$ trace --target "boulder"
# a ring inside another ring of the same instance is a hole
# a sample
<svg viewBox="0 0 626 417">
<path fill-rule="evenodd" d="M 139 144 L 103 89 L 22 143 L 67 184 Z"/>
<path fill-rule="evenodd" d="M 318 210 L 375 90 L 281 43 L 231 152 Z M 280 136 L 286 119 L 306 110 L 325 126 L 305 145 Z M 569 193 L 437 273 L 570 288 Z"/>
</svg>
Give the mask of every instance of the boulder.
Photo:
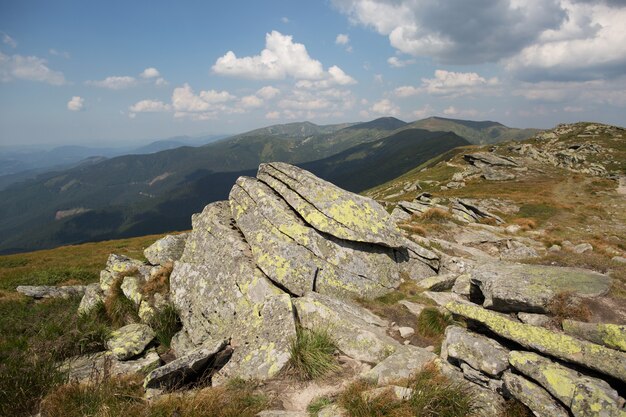
<svg viewBox="0 0 626 417">
<path fill-rule="evenodd" d="M 289 356 L 289 342 L 295 335 L 295 320 L 289 295 L 277 288 L 253 262 L 250 248 L 239 231 L 235 227 L 230 215 L 230 205 L 226 202 L 216 202 L 207 206 L 202 213 L 192 216 L 193 229 L 190 234 L 181 260 L 176 262 L 170 278 L 170 297 L 180 315 L 186 337 L 185 343 L 177 344 L 177 354 L 183 354 L 191 346 L 199 347 L 207 340 L 230 340 L 234 349 L 233 358 L 222 371 L 229 374 L 240 371 L 240 375 L 263 379 L 273 376 L 283 368 Z"/>
<path fill-rule="evenodd" d="M 544 389 L 521 376 L 506 372 L 503 377 L 504 384 L 510 395 L 518 400 L 528 407 L 536 417 L 568 417 L 569 413 Z"/>
<path fill-rule="evenodd" d="M 458 211 L 462 216 L 467 218 L 466 215 L 471 219 L 478 221 L 484 219 L 491 219 L 498 224 L 503 224 L 504 222 L 500 217 L 485 210 L 481 208 L 474 204 L 462 199 L 453 199 L 452 209 Z"/>
<path fill-rule="evenodd" d="M 539 326 L 544 327 L 551 323 L 552 321 L 551 317 L 547 315 L 542 314 L 528 313 L 518 313 L 517 316 L 519 320 L 523 323 L 535 326 Z"/>
<path fill-rule="evenodd" d="M 302 327 L 310 330 L 319 329 L 328 329 L 338 348 L 347 355 L 358 360 L 371 363 L 377 363 L 396 351 L 401 346 L 398 342 L 386 334 L 388 323 L 364 308 L 349 302 L 340 300 L 329 296 L 311 292 L 302 297 L 293 300 Z"/>
<path fill-rule="evenodd" d="M 626 382 L 626 353 L 607 348 L 593 343 L 580 340 L 564 334 L 556 333 L 542 327 L 538 327 L 513 321 L 499 314 L 477 306 L 452 302 L 445 307 L 452 313 L 482 324 L 501 337 L 513 341 L 526 348 L 566 361 L 574 363 Z"/>
<path fill-rule="evenodd" d="M 408 378 L 412 375 L 421 371 L 425 365 L 431 363 L 437 359 L 437 356 L 423 348 L 410 345 L 398 347 L 395 353 L 390 355 L 370 370 L 361 374 L 361 377 L 372 381 L 378 384 L 388 384 L 401 379 Z"/>
<path fill-rule="evenodd" d="M 496 262 L 481 264 L 471 271 L 471 283 L 479 288 L 484 298 L 483 306 L 495 310 L 505 312 L 517 312 L 546 313 L 548 305 L 554 296 L 561 292 L 571 292 L 574 296 L 585 297 L 597 297 L 607 293 L 611 285 L 611 278 L 602 274 L 584 269 Z"/>
<path fill-rule="evenodd" d="M 144 250 L 144 255 L 150 264 L 155 265 L 163 265 L 167 263 L 179 260 L 182 255 L 188 234 L 188 232 L 176 235 L 167 235 L 160 239 Z"/>
<path fill-rule="evenodd" d="M 593 251 L 593 246 L 590 244 L 585 242 L 577 245 L 572 248 L 573 252 L 580 254 Z"/>
<path fill-rule="evenodd" d="M 456 294 L 468 297 L 470 296 L 471 284 L 470 286 L 471 275 L 466 273 L 467 274 L 462 274 L 457 277 L 451 291 Z"/>
<path fill-rule="evenodd" d="M 402 338 L 406 339 L 410 337 L 414 334 L 415 334 L 415 330 L 411 327 L 399 327 L 398 330 L 399 333 Z"/>
<path fill-rule="evenodd" d="M 132 276 L 127 276 L 129 277 L 124 277 L 121 285 L 121 289 L 125 297 L 134 302 L 136 306 L 140 306 L 143 296 L 141 290 L 142 286 L 144 282 L 143 278 Z"/>
<path fill-rule="evenodd" d="M 73 296 L 83 296 L 87 287 L 83 285 L 72 285 L 70 286 L 18 286 L 16 289 L 17 292 L 36 299 L 51 298 L 69 298 Z"/>
<path fill-rule="evenodd" d="M 230 201 L 233 217 L 246 240 L 250 244 L 255 263 L 272 281 L 276 282 L 293 294 L 300 296 L 311 290 L 334 295 L 341 294 L 346 295 L 357 294 L 368 298 L 382 295 L 396 288 L 400 282 L 399 270 L 392 248 L 366 243 L 340 241 L 332 236 L 323 235 L 317 230 L 309 226 L 270 188 L 261 181 L 245 177 L 240 177 L 230 193 Z"/>
<path fill-rule="evenodd" d="M 603 323 L 586 323 L 567 319 L 562 321 L 562 326 L 564 331 L 569 334 L 613 349 L 617 349 L 626 352 L 626 325 L 622 325 Z"/>
<path fill-rule="evenodd" d="M 517 167 L 518 165 L 516 161 L 511 158 L 497 155 L 493 153 L 481 152 L 470 154 L 465 154 L 463 158 L 471 164 L 478 166 L 483 166 L 487 165 L 492 166 L 500 166 Z"/>
<path fill-rule="evenodd" d="M 394 223 L 390 221 L 389 216 L 385 209 L 372 199 L 348 192 L 301 169 L 285 163 L 269 163 L 260 165 L 257 178 L 267 184 L 281 196 L 304 220 L 308 224 L 317 230 L 343 240 L 378 244 L 394 248 L 402 246 L 401 235 Z"/>
<path fill-rule="evenodd" d="M 146 377 L 144 381 L 144 388 L 172 388 L 186 384 L 203 375 L 211 365 L 217 354 L 227 346 L 227 341 L 223 340 L 207 341 L 206 345 L 196 349 L 150 372 Z"/>
<path fill-rule="evenodd" d="M 127 360 L 142 353 L 155 337 L 155 332 L 148 326 L 144 324 L 130 324 L 113 331 L 110 335 L 106 343 L 107 347 L 118 360 Z"/>
<path fill-rule="evenodd" d="M 509 351 L 494 340 L 479 334 L 471 332 L 461 327 L 455 326 L 448 326 L 446 329 L 440 355 L 443 360 L 465 362 L 473 368 L 482 372 L 492 377 L 497 377 L 510 366 L 508 361 Z"/>
<path fill-rule="evenodd" d="M 345 417 L 349 416 L 348 411 L 341 407 L 335 404 L 331 404 L 331 405 L 325 407 L 321 410 L 319 412 L 316 417 Z"/>
<path fill-rule="evenodd" d="M 567 406 L 571 410 L 575 417 L 601 417 L 619 416 L 624 401 L 610 385 L 602 380 L 583 375 L 576 371 L 554 362 L 546 358 L 531 352 L 511 351 L 509 359 L 512 366 L 547 390 L 553 396 Z"/>
<path fill-rule="evenodd" d="M 427 306 L 405 300 L 401 300 L 397 302 L 399 303 L 398 304 L 402 305 L 412 314 L 416 317 L 419 317 L 424 308 L 428 307 Z"/>
<path fill-rule="evenodd" d="M 60 365 L 59 370 L 67 375 L 70 382 L 77 381 L 79 382 L 92 380 L 99 377 L 104 377 L 105 370 L 112 376 L 134 374 L 146 374 L 161 365 L 161 360 L 155 349 L 151 348 L 145 352 L 145 354 L 132 360 L 119 361 L 112 353 L 108 351 L 74 357 L 66 360 Z"/>
<path fill-rule="evenodd" d="M 85 291 L 78 308 L 78 314 L 87 314 L 92 310 L 100 303 L 104 302 L 104 296 L 99 283 L 94 283 L 86 286 Z"/>
<path fill-rule="evenodd" d="M 472 304 L 468 300 L 459 295 L 455 293 L 449 292 L 439 292 L 425 291 L 420 294 L 434 301 L 438 306 L 445 306 L 451 302 L 465 303 Z"/>
<path fill-rule="evenodd" d="M 505 181 L 512 180 L 517 177 L 512 173 L 500 168 L 495 168 L 486 166 L 482 168 L 482 176 L 485 180 L 490 181 Z"/>
<path fill-rule="evenodd" d="M 427 290 L 438 292 L 450 290 L 454 285 L 457 278 L 457 274 L 441 274 L 424 279 L 417 282 L 418 286 Z"/>
</svg>

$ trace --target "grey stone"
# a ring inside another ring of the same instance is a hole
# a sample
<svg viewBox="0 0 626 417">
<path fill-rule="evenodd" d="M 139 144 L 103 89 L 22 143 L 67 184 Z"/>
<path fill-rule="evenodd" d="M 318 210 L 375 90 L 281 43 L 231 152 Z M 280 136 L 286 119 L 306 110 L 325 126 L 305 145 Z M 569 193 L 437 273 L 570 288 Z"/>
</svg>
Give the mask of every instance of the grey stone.
<svg viewBox="0 0 626 417">
<path fill-rule="evenodd" d="M 418 281 L 417 284 L 422 288 L 432 291 L 438 292 L 447 291 L 451 289 L 454 285 L 457 278 L 457 274 L 443 274 L 434 276 Z"/>
<path fill-rule="evenodd" d="M 613 377 L 626 383 L 626 353 L 615 350 L 563 334 L 554 332 L 547 329 L 516 322 L 496 313 L 477 306 L 457 303 L 450 303 L 445 307 L 452 313 L 480 323 L 498 335 L 506 339 L 511 340 L 528 349 L 534 350 L 556 358 L 583 366 Z"/>
<path fill-rule="evenodd" d="M 144 255 L 150 264 L 155 265 L 163 265 L 167 263 L 179 260 L 182 255 L 188 234 L 189 233 L 181 233 L 183 234 L 171 235 L 167 235 L 160 239 L 144 250 Z"/>
<path fill-rule="evenodd" d="M 107 347 L 118 360 L 127 360 L 142 353 L 155 337 L 154 331 L 148 326 L 144 324 L 130 324 L 113 331 L 110 335 L 106 343 Z"/>
<path fill-rule="evenodd" d="M 276 410 L 264 410 L 255 415 L 258 417 L 309 417 L 309 415 L 305 412 L 294 411 Z"/>
<path fill-rule="evenodd" d="M 384 245 L 390 247 L 402 247 L 402 242 L 399 238 L 401 234 L 383 207 L 371 199 L 348 192 L 301 169 L 285 163 L 260 164 L 257 177 L 266 183 L 284 198 L 287 203 L 310 225 L 320 231 L 344 240 Z"/>
<path fill-rule="evenodd" d="M 451 290 L 454 293 L 464 296 L 468 297 L 470 296 L 471 286 L 470 281 L 471 275 L 466 273 L 461 275 L 457 276 L 456 280 Z"/>
<path fill-rule="evenodd" d="M 509 357 L 510 363 L 520 372 L 539 384 L 571 410 L 575 417 L 606 417 L 619 416 L 624 401 L 610 385 L 604 381 L 584 375 L 574 370 L 554 362 L 546 358 L 531 352 L 511 351 Z"/>
<path fill-rule="evenodd" d="M 401 400 L 405 401 L 410 399 L 414 391 L 410 388 L 393 385 L 387 385 L 389 386 L 380 387 L 372 389 L 365 391 L 360 395 L 366 400 L 370 400 L 374 399 L 383 395 L 391 394 L 395 400 Z"/>
<path fill-rule="evenodd" d="M 556 294 L 567 291 L 581 297 L 596 297 L 606 294 L 610 288 L 611 278 L 605 275 L 592 271 L 582 269 L 537 265 L 502 263 L 486 263 L 473 269 L 471 273 L 471 282 L 479 288 L 485 298 L 483 306 L 497 311 L 512 312 L 546 313 L 548 304 Z"/>
<path fill-rule="evenodd" d="M 606 323 L 586 323 L 567 319 L 562 322 L 563 330 L 568 334 L 614 349 L 620 350 L 626 352 L 626 325 L 621 325 Z"/>
<path fill-rule="evenodd" d="M 332 404 L 328 406 L 319 411 L 317 417 L 346 417 L 349 415 L 347 411 L 343 408 L 335 404 Z"/>
<path fill-rule="evenodd" d="M 371 363 L 377 363 L 396 351 L 401 345 L 395 340 L 386 334 L 387 322 L 360 306 L 328 296 L 311 292 L 302 297 L 293 300 L 302 326 L 307 329 L 326 329 L 330 332 L 338 347 L 342 352 L 351 357 L 358 360 Z"/>
<path fill-rule="evenodd" d="M 448 303 L 452 302 L 465 303 L 470 303 L 469 301 L 458 294 L 450 292 L 441 292 L 423 291 L 422 295 L 432 300 L 439 306 L 445 307 Z"/>
<path fill-rule="evenodd" d="M 400 334 L 401 337 L 405 339 L 411 337 L 414 333 L 415 335 L 415 330 L 411 327 L 399 327 L 398 330 Z"/>
<path fill-rule="evenodd" d="M 516 161 L 511 158 L 497 155 L 493 153 L 481 152 L 476 152 L 478 153 L 466 154 L 464 156 L 465 160 L 477 166 L 482 165 L 500 166 L 517 167 L 518 165 Z"/>
<path fill-rule="evenodd" d="M 441 358 L 448 361 L 453 360 L 465 362 L 473 368 L 482 372 L 492 377 L 498 377 L 509 365 L 508 357 L 509 351 L 501 345 L 492 339 L 457 326 L 448 326 L 445 332 L 444 339 L 441 350 Z"/>
<path fill-rule="evenodd" d="M 547 251 L 552 252 L 557 252 L 561 251 L 561 246 L 557 245 L 558 244 L 554 244 L 547 249 L 549 250 Z"/>
<path fill-rule="evenodd" d="M 85 291 L 78 308 L 78 314 L 87 314 L 92 310 L 100 303 L 104 302 L 104 296 L 99 283 L 94 283 L 86 286 Z"/>
<path fill-rule="evenodd" d="M 143 278 L 132 276 L 127 276 L 129 277 L 124 277 L 120 288 L 125 296 L 130 300 L 134 302 L 136 306 L 140 306 L 143 296 L 141 290 L 142 286 L 145 282 Z"/>
<path fill-rule="evenodd" d="M 399 347 L 395 352 L 371 369 L 362 374 L 361 377 L 375 382 L 378 384 L 388 384 L 400 379 L 407 378 L 421 371 L 425 365 L 434 361 L 438 357 L 431 352 L 419 347 L 409 345 Z"/>
<path fill-rule="evenodd" d="M 415 316 L 418 317 L 426 306 L 416 303 L 405 300 L 401 300 L 397 303 L 403 305 L 407 310 Z"/>
<path fill-rule="evenodd" d="M 69 286 L 18 286 L 16 289 L 17 292 L 36 299 L 49 298 L 69 298 L 73 296 L 81 296 L 85 293 L 86 287 L 83 285 L 73 285 Z"/>
<path fill-rule="evenodd" d="M 517 316 L 521 322 L 531 325 L 536 326 L 545 326 L 551 323 L 552 319 L 548 316 L 543 314 L 527 313 L 518 313 Z"/>
<path fill-rule="evenodd" d="M 503 377 L 504 384 L 508 392 L 515 398 L 524 404 L 538 417 L 568 417 L 569 413 L 545 390 L 541 387 L 518 375 L 506 372 Z"/>
<path fill-rule="evenodd" d="M 515 179 L 517 177 L 512 173 L 508 172 L 502 169 L 494 168 L 488 166 L 482 167 L 482 176 L 485 180 L 490 181 L 506 181 Z"/>
<path fill-rule="evenodd" d="M 573 247 L 572 250 L 576 253 L 580 254 L 593 251 L 593 247 L 591 244 L 587 243 L 582 243 Z"/>
<path fill-rule="evenodd" d="M 67 373 L 69 381 L 83 381 L 96 380 L 107 375 L 115 376 L 119 375 L 138 374 L 146 374 L 161 364 L 161 360 L 155 349 L 153 348 L 146 351 L 145 354 L 132 360 L 120 361 L 114 356 L 112 352 L 102 352 L 74 357 L 66 360 L 60 365 L 59 370 L 64 373 Z"/>
<path fill-rule="evenodd" d="M 211 366 L 211 362 L 216 356 L 221 351 L 227 346 L 227 341 L 223 340 L 207 341 L 206 345 L 196 349 L 150 372 L 146 377 L 144 381 L 144 388 L 171 388 L 183 385 L 200 376 Z"/>
<path fill-rule="evenodd" d="M 611 260 L 614 262 L 620 263 L 622 264 L 626 264 L 626 257 L 620 256 L 614 256 Z"/>
<path fill-rule="evenodd" d="M 460 211 L 460 212 L 469 216 L 474 220 L 488 219 L 492 219 L 498 224 L 503 224 L 504 222 L 500 217 L 487 211 L 474 204 L 462 199 L 454 199 L 453 202 L 452 209 Z"/>
</svg>

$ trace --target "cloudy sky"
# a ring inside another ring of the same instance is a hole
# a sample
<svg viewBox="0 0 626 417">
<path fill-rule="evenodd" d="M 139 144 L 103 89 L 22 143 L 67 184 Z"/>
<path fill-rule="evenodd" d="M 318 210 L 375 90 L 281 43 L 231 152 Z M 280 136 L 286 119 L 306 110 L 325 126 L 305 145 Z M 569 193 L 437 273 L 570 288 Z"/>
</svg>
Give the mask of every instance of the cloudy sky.
<svg viewBox="0 0 626 417">
<path fill-rule="evenodd" d="M 194 1 L 90 1 L 0 0 L 0 145 L 61 143 L 104 144 L 110 141 L 127 142 L 183 135 L 239 132 L 266 125 L 307 120 L 320 124 L 365 120 L 391 115 L 409 121 L 434 115 L 475 120 L 495 120 L 514 127 L 553 127 L 556 123 L 589 120 L 626 126 L 626 0 L 438 0 Z"/>
</svg>

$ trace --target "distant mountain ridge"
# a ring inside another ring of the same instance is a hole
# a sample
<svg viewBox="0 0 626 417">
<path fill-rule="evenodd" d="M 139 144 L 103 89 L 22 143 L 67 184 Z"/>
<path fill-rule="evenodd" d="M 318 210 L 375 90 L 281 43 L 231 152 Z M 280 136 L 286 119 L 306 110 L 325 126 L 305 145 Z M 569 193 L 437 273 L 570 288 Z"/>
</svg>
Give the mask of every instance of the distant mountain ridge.
<svg viewBox="0 0 626 417">
<path fill-rule="evenodd" d="M 382 118 L 363 123 L 350 123 L 322 126 L 307 122 L 271 126 L 216 141 L 200 147 L 185 146 L 147 154 L 122 156 L 80 165 L 68 170 L 45 173 L 32 180 L 10 186 L 0 192 L 0 252 L 14 252 L 80 242 L 134 236 L 189 228 L 190 214 L 200 211 L 209 202 L 224 198 L 239 175 L 253 175 L 261 162 L 281 161 L 299 165 L 352 191 L 362 191 L 394 177 L 447 150 L 468 144 L 467 139 L 448 130 L 435 132 L 418 128 L 394 118 Z"/>
</svg>

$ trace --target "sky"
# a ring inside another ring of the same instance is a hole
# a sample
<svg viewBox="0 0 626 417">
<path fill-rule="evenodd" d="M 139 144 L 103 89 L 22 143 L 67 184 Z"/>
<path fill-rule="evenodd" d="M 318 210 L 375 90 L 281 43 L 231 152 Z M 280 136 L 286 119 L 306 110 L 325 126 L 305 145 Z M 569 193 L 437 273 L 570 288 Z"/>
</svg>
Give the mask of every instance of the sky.
<svg viewBox="0 0 626 417">
<path fill-rule="evenodd" d="M 81 144 L 85 145 L 126 144 L 175 136 L 237 133 L 268 125 L 309 120 L 318 124 L 365 121 L 386 115 L 409 121 L 435 116 L 475 120 L 496 120 L 508 126 L 550 128 L 561 122 L 593 121 L 626 126 L 626 0 L 332 0 L 128 1 L 0 0 L 0 147 L 20 145 Z"/>
</svg>

